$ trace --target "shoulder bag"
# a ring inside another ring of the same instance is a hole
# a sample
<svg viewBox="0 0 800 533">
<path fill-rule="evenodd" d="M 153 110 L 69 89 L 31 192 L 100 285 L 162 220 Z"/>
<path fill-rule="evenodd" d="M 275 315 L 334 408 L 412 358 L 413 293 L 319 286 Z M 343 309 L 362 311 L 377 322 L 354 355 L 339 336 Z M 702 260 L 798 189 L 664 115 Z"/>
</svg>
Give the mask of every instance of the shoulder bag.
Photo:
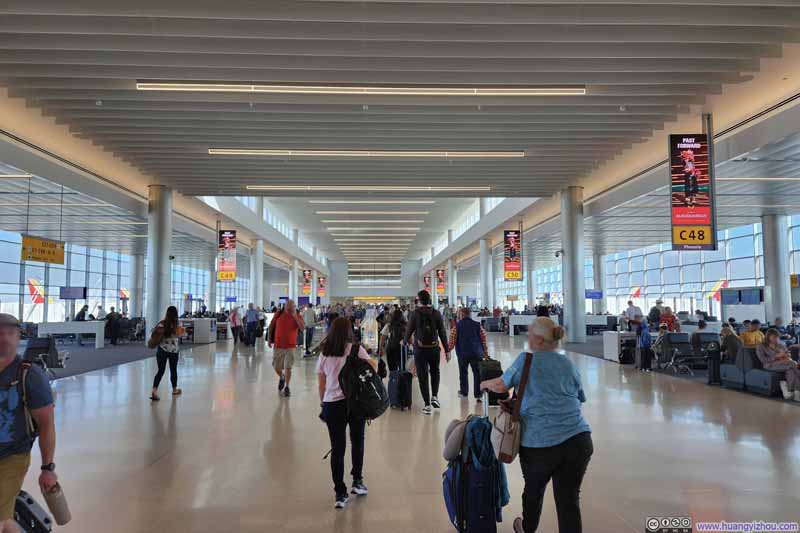
<svg viewBox="0 0 800 533">
<path fill-rule="evenodd" d="M 520 421 L 520 412 L 534 354 L 527 352 L 519 385 L 516 389 L 514 398 L 505 403 L 493 422 L 491 434 L 491 440 L 497 460 L 509 464 L 515 460 L 519 452 L 522 429 Z"/>
</svg>

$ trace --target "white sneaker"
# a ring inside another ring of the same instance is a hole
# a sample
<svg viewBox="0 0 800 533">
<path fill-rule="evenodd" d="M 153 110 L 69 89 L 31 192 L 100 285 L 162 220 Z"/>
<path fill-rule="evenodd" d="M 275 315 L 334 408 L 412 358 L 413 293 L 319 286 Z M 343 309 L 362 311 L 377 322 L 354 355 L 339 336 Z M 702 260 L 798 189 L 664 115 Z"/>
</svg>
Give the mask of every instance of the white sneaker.
<svg viewBox="0 0 800 533">
<path fill-rule="evenodd" d="M 794 392 L 794 401 L 799 402 L 800 402 L 800 390 Z"/>
<path fill-rule="evenodd" d="M 422 414 L 427 415 L 431 415 L 432 413 L 432 407 L 429 405 L 428 405 L 422 408 Z"/>
<path fill-rule="evenodd" d="M 438 397 L 433 396 L 431 400 L 431 404 L 433 408 L 438 409 L 441 407 Z"/>
<path fill-rule="evenodd" d="M 796 394 L 791 391 L 789 391 L 787 382 L 785 380 L 780 382 L 779 384 L 785 400 L 791 400 Z"/>
</svg>

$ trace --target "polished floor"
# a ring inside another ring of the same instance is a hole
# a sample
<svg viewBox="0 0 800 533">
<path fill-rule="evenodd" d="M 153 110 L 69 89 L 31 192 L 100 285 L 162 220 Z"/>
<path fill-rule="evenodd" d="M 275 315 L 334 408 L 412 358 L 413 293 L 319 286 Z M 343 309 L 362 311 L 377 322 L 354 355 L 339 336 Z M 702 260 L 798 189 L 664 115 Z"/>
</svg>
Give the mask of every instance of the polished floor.
<svg viewBox="0 0 800 533">
<path fill-rule="evenodd" d="M 475 409 L 474 403 L 456 398 L 457 368 L 454 362 L 443 369 L 442 410 L 431 417 L 421 416 L 418 390 L 414 412 L 390 412 L 367 429 L 366 473 L 370 496 L 351 503 L 345 511 L 334 511 L 328 463 L 322 459 L 329 448 L 326 430 L 318 418 L 319 407 L 313 361 L 297 361 L 292 399 L 278 398 L 270 351 L 248 349 L 231 355 L 232 346 L 222 343 L 185 350 L 179 369 L 183 396 L 174 400 L 169 396 L 167 375 L 162 386 L 163 400 L 153 405 L 147 398 L 156 362 L 150 359 L 56 381 L 58 447 L 57 468 L 72 508 L 74 521 L 57 531 L 80 533 L 209 532 L 451 532 L 441 497 L 442 436 L 448 422 Z M 595 451 L 583 489 L 584 531 L 595 533 L 642 532 L 646 516 L 691 514 L 695 519 L 788 520 L 800 516 L 800 407 L 706 386 L 664 375 L 643 374 L 595 358 L 572 354 L 581 372 L 588 398 L 585 414 L 593 428 Z M 523 346 L 524 338 L 490 334 L 491 351 L 505 366 Z M 509 467 L 512 499 L 500 531 L 511 531 L 511 519 L 520 512 L 521 476 L 518 465 Z M 541 532 L 556 532 L 554 505 L 548 491 Z M 26 481 L 26 488 L 37 494 L 34 470 Z"/>
</svg>

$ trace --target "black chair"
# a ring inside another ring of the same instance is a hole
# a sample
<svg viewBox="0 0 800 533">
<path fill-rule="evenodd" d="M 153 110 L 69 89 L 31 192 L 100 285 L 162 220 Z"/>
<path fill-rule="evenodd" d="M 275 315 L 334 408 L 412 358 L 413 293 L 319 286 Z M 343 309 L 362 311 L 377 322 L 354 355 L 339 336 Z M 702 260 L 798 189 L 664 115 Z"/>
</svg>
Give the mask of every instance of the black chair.
<svg viewBox="0 0 800 533">
<path fill-rule="evenodd" d="M 484 327 L 487 332 L 498 332 L 502 331 L 501 320 L 502 319 L 498 318 L 491 317 L 485 319 L 484 323 Z"/>
<path fill-rule="evenodd" d="M 743 354 L 745 348 L 740 348 L 738 354 L 731 360 L 730 355 L 726 354 L 728 362 L 724 363 L 720 365 L 720 379 L 723 387 L 741 390 L 745 390 L 745 378 L 746 370 L 745 359 L 749 360 L 749 356 Z M 751 367 L 748 363 L 747 368 Z"/>
<path fill-rule="evenodd" d="M 67 359 L 69 358 L 68 354 L 60 354 L 56 347 L 56 339 L 52 336 L 41 338 L 29 338 L 27 344 L 23 357 L 24 360 L 40 366 L 47 372 L 53 373 L 51 369 L 65 368 Z"/>
<path fill-rule="evenodd" d="M 695 375 L 691 367 L 697 363 L 705 360 L 705 356 L 695 354 L 687 333 L 667 333 L 663 342 L 662 353 L 665 354 L 669 361 L 664 369 L 672 369 L 676 374 L 684 370 L 691 375 Z"/>
</svg>

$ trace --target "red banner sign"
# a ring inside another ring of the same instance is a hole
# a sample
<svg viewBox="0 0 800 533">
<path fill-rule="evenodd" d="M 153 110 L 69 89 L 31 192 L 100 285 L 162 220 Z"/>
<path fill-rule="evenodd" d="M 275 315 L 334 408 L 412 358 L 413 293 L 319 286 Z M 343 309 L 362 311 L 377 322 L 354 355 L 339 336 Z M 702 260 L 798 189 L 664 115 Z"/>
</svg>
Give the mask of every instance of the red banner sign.
<svg viewBox="0 0 800 533">
<path fill-rule="evenodd" d="M 312 271 L 310 270 L 303 270 L 302 275 L 303 273 L 303 283 L 302 294 L 309 296 L 311 295 Z"/>
<path fill-rule="evenodd" d="M 436 277 L 436 290 L 437 294 L 445 294 L 445 270 L 441 269 L 437 269 L 435 273 Z"/>
<path fill-rule="evenodd" d="M 236 230 L 219 230 L 218 235 L 217 275 L 217 281 L 236 281 Z"/>
<path fill-rule="evenodd" d="M 423 278 L 424 290 L 428 292 L 429 293 L 431 293 L 431 276 L 424 276 Z"/>
<path fill-rule="evenodd" d="M 317 296 L 321 298 L 326 296 L 326 277 L 322 276 L 319 276 L 317 282 L 318 285 L 317 290 Z"/>
<path fill-rule="evenodd" d="M 716 230 L 713 218 L 713 185 L 710 174 L 711 164 L 709 157 L 708 139 L 706 134 L 669 135 L 671 202 L 672 243 L 673 250 L 716 250 Z"/>
<path fill-rule="evenodd" d="M 518 280 L 522 279 L 521 250 L 521 232 L 518 230 L 504 230 L 504 280 Z"/>
</svg>

